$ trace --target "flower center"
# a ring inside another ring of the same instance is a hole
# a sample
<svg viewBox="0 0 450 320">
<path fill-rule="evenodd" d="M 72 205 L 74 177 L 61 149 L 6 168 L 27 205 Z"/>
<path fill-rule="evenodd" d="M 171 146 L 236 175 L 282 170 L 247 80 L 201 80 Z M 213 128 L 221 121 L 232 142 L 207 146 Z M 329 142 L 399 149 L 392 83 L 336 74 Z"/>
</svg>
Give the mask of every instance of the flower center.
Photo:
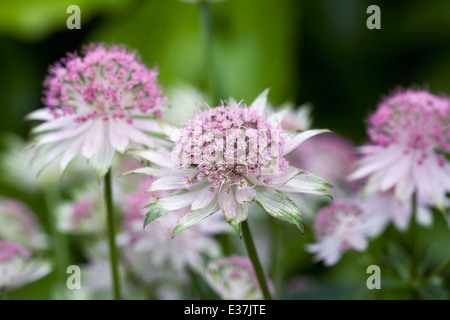
<svg viewBox="0 0 450 320">
<path fill-rule="evenodd" d="M 401 92 L 386 99 L 381 103 L 378 109 L 369 119 L 369 128 L 368 132 L 371 139 L 375 143 L 383 146 L 387 146 L 391 144 L 400 144 L 405 147 L 405 152 L 417 150 L 421 152 L 426 156 L 426 152 L 435 149 L 439 149 L 445 152 L 450 152 L 450 130 L 448 124 L 450 121 L 450 99 L 432 95 L 424 91 L 413 91 L 410 90 Z"/>
<path fill-rule="evenodd" d="M 196 177 L 199 181 L 206 179 L 217 187 L 225 184 L 236 183 L 239 187 L 244 188 L 246 183 L 242 176 L 260 176 L 264 174 L 274 174 L 288 166 L 287 162 L 282 156 L 284 141 L 281 136 L 281 129 L 272 126 L 256 111 L 246 107 L 222 105 L 196 115 L 189 121 L 176 145 L 172 154 L 174 162 L 180 167 L 191 168 L 196 168 L 199 172 Z"/>
<path fill-rule="evenodd" d="M 157 71 L 152 69 L 148 69 L 138 58 L 135 52 L 127 52 L 125 48 L 117 46 L 107 48 L 99 44 L 98 46 L 88 48 L 84 57 L 72 55 L 64 59 L 50 70 L 50 74 L 45 82 L 46 89 L 45 104 L 50 108 L 55 118 L 68 115 L 76 114 L 74 122 L 81 122 L 100 117 L 105 121 L 111 118 L 131 120 L 133 116 L 146 115 L 161 117 L 162 113 L 160 106 L 163 100 L 161 92 L 156 83 Z"/>
</svg>

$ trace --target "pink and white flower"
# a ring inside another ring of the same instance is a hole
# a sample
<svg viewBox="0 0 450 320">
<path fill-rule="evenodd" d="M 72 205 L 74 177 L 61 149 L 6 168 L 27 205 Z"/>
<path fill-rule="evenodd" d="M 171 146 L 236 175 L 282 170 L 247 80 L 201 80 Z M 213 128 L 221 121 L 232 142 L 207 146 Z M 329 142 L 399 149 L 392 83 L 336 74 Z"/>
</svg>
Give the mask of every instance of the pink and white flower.
<svg viewBox="0 0 450 320">
<path fill-rule="evenodd" d="M 51 267 L 49 263 L 43 260 L 38 260 L 34 259 L 29 251 L 17 243 L 9 241 L 0 241 L 0 290 L 9 290 L 17 288 L 21 286 L 39 279 L 45 276 L 51 271 Z"/>
<path fill-rule="evenodd" d="M 316 215 L 313 228 L 315 237 L 315 243 L 307 246 L 308 251 L 315 254 L 315 261 L 323 260 L 325 265 L 330 266 L 336 264 L 340 259 L 344 252 L 350 249 L 358 251 L 364 251 L 368 245 L 368 237 L 378 230 L 379 223 L 373 220 L 379 218 L 375 215 L 367 214 L 357 202 L 335 200 L 332 204 L 322 208 Z"/>
<path fill-rule="evenodd" d="M 255 271 L 251 262 L 248 258 L 235 255 L 219 258 L 209 263 L 205 271 L 204 278 L 208 284 L 222 299 L 231 300 L 257 300 L 264 299 L 259 285 Z M 268 283 L 269 290 L 273 295 L 274 291 L 274 285 L 266 275 L 266 280 Z"/>
<path fill-rule="evenodd" d="M 58 226 L 62 232 L 73 234 L 81 234 L 100 235 L 105 233 L 105 222 L 106 218 L 104 202 L 100 190 L 86 185 L 86 190 L 81 191 L 75 190 L 72 201 L 65 201 L 57 208 Z"/>
<path fill-rule="evenodd" d="M 46 108 L 37 110 L 28 115 L 28 120 L 40 120 L 45 121 L 31 131 L 37 136 L 32 144 L 37 148 L 37 157 L 45 157 L 44 166 L 60 156 L 60 170 L 63 172 L 69 163 L 80 153 L 93 167 L 99 179 L 105 175 L 111 165 L 115 151 L 123 153 L 130 147 L 149 146 L 160 146 L 164 141 L 147 133 L 161 132 L 156 120 L 162 116 L 161 106 L 163 97 L 156 81 L 158 75 L 156 69 L 149 69 L 139 58 L 136 51 L 128 51 L 125 47 L 116 45 L 110 46 L 98 44 L 86 47 L 83 57 L 74 54 L 70 54 L 52 67 L 44 83 L 46 88 L 44 102 Z"/>
<path fill-rule="evenodd" d="M 192 228 L 192 232 L 180 234 L 176 239 L 171 236 L 171 232 L 176 225 L 178 220 L 187 211 L 179 210 L 169 215 L 162 217 L 143 230 L 142 226 L 145 219 L 145 205 L 150 202 L 156 201 L 168 191 L 145 192 L 156 178 L 148 178 L 144 180 L 136 191 L 128 193 L 122 205 L 122 211 L 124 215 L 123 224 L 123 231 L 119 236 L 119 243 L 122 248 L 126 263 L 134 274 L 144 282 L 156 284 L 161 281 L 167 283 L 177 280 L 185 284 L 189 277 L 188 268 L 192 268 L 198 270 L 203 269 L 204 259 L 219 256 L 221 251 L 219 243 L 214 239 L 215 235 L 225 232 L 228 228 L 226 222 L 219 216 L 213 217 L 208 224 L 201 223 Z"/>
<path fill-rule="evenodd" d="M 450 191 L 450 166 L 443 153 L 450 153 L 450 99 L 446 97 L 440 97 L 421 90 L 403 90 L 385 98 L 379 105 L 377 110 L 369 119 L 368 133 L 372 144 L 359 148 L 363 158 L 358 162 L 356 170 L 348 177 L 352 180 L 367 178 L 364 195 L 392 190 L 400 203 L 411 201 L 413 194 L 417 192 L 417 199 L 442 209 L 445 207 L 446 193 Z"/>
<path fill-rule="evenodd" d="M 6 239 L 17 243 L 29 249 L 45 249 L 49 243 L 46 235 L 43 231 L 36 216 L 27 205 L 20 201 L 8 198 L 0 198 L 0 239 Z"/>
<path fill-rule="evenodd" d="M 159 177 L 150 187 L 149 191 L 177 190 L 148 205 L 149 211 L 146 218 L 145 224 L 176 210 L 183 209 L 186 213 L 179 221 L 173 233 L 175 235 L 217 212 L 222 212 L 230 225 L 241 235 L 241 223 L 247 219 L 249 205 L 256 202 L 274 217 L 292 223 L 303 231 L 300 211 L 293 201 L 282 192 L 297 192 L 330 196 L 327 189 L 331 187 L 327 182 L 308 172 L 290 166 L 284 157 L 304 141 L 313 136 L 329 130 L 311 130 L 290 136 L 283 132 L 275 115 L 268 117 L 265 113 L 268 89 L 249 106 L 242 103 L 232 102 L 208 109 L 194 116 L 181 131 L 172 153 L 162 154 L 149 150 L 135 153 L 139 156 L 161 167 L 160 168 L 148 167 L 135 170 L 134 172 Z"/>
</svg>

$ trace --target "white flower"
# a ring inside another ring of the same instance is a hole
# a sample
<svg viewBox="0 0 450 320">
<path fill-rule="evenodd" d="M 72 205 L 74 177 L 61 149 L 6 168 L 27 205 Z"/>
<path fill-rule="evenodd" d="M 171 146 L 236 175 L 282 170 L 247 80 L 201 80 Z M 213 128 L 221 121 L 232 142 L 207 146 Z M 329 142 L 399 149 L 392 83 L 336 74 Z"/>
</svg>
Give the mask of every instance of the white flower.
<svg viewBox="0 0 450 320">
<path fill-rule="evenodd" d="M 51 271 L 51 267 L 49 263 L 43 260 L 36 260 L 31 257 L 31 253 L 17 243 L 6 241 L 0 241 L 0 290 L 8 290 L 15 289 L 21 286 L 39 279 L 45 276 Z"/>
<path fill-rule="evenodd" d="M 17 243 L 29 249 L 45 249 L 49 243 L 46 235 L 43 231 L 35 215 L 27 205 L 17 200 L 8 198 L 0 197 L 0 239 L 6 239 Z"/>
<path fill-rule="evenodd" d="M 310 130 L 292 136 L 283 134 L 276 114 L 266 118 L 265 110 L 268 90 L 266 90 L 248 107 L 234 102 L 209 109 L 193 117 L 182 131 L 171 154 L 163 154 L 148 150 L 134 153 L 162 168 L 156 169 L 151 167 L 138 169 L 133 172 L 159 177 L 152 185 L 148 191 L 176 190 L 174 192 L 148 205 L 149 211 L 146 218 L 145 225 L 170 212 L 182 209 L 186 214 L 178 223 L 173 233 L 175 235 L 217 212 L 223 212 L 229 224 L 241 235 L 241 223 L 247 219 L 249 203 L 257 202 L 273 217 L 292 223 L 303 231 L 300 210 L 283 192 L 306 193 L 329 196 L 328 190 L 331 186 L 319 177 L 300 169 L 290 167 L 284 156 L 293 150 L 304 141 L 313 136 L 329 130 Z"/>
<path fill-rule="evenodd" d="M 65 201 L 57 208 L 58 227 L 63 232 L 75 234 L 103 234 L 105 231 L 105 224 L 106 218 L 104 202 L 99 188 L 93 188 L 87 187 L 87 190 L 81 191 L 75 191 L 74 199 L 71 201 Z"/>
<path fill-rule="evenodd" d="M 219 258 L 209 263 L 205 271 L 204 277 L 206 281 L 210 286 L 222 299 L 231 300 L 258 300 L 263 299 L 262 290 L 261 292 L 255 271 L 251 262 L 248 258 L 235 255 L 234 256 Z M 272 282 L 268 279 L 269 290 L 273 293 L 274 289 Z"/>
<path fill-rule="evenodd" d="M 411 202 L 414 193 L 417 193 L 417 198 L 444 210 L 446 198 L 446 193 L 450 191 L 450 166 L 443 153 L 450 153 L 450 99 L 443 97 L 437 97 L 425 91 L 404 90 L 388 97 L 382 101 L 375 113 L 370 117 L 368 133 L 371 139 L 371 144 L 359 148 L 362 156 L 355 171 L 350 175 L 349 179 L 367 179 L 365 190 L 366 196 L 378 191 L 383 192 L 393 190 L 397 199 L 400 203 Z"/>
<path fill-rule="evenodd" d="M 67 166 L 80 153 L 95 170 L 100 181 L 109 169 L 116 151 L 123 153 L 131 147 L 161 146 L 168 143 L 148 133 L 163 133 L 155 120 L 162 116 L 161 105 L 164 99 L 156 82 L 157 74 L 156 69 L 149 69 L 140 60 L 136 52 L 128 52 L 125 47 L 117 46 L 108 47 L 99 44 L 89 46 L 82 58 L 73 53 L 50 69 L 50 74 L 44 83 L 47 89 L 44 101 L 47 108 L 34 111 L 27 118 L 31 120 L 41 120 L 45 122 L 32 129 L 36 136 L 31 145 L 35 147 L 37 158 L 43 158 L 43 166 L 60 157 L 60 169 L 62 173 Z"/>
<path fill-rule="evenodd" d="M 176 280 L 186 283 L 188 276 L 188 268 L 201 269 L 205 258 L 218 256 L 221 250 L 218 242 L 214 239 L 214 235 L 222 233 L 228 229 L 224 220 L 219 216 L 213 217 L 209 224 L 201 223 L 192 228 L 191 233 L 183 233 L 173 239 L 170 232 L 176 226 L 177 222 L 185 212 L 181 211 L 162 217 L 143 230 L 142 226 L 145 219 L 145 204 L 156 199 L 164 193 L 160 191 L 146 193 L 145 191 L 154 179 L 148 179 L 142 183 L 140 188 L 134 192 L 129 193 L 127 198 L 122 207 L 124 215 L 123 226 L 123 231 L 119 236 L 118 240 L 123 250 L 125 258 L 132 271 L 138 278 L 147 283 L 155 283 L 164 280 L 170 282 Z"/>
<path fill-rule="evenodd" d="M 314 225 L 314 233 L 316 242 L 307 246 L 308 251 L 315 254 L 315 261 L 323 260 L 325 265 L 330 266 L 336 264 L 340 259 L 343 253 L 350 249 L 358 251 L 365 251 L 368 245 L 368 237 L 378 229 L 378 222 L 374 221 L 375 216 L 366 214 L 361 206 L 354 202 L 340 201 L 336 200 L 331 204 L 321 209 L 316 215 Z"/>
</svg>

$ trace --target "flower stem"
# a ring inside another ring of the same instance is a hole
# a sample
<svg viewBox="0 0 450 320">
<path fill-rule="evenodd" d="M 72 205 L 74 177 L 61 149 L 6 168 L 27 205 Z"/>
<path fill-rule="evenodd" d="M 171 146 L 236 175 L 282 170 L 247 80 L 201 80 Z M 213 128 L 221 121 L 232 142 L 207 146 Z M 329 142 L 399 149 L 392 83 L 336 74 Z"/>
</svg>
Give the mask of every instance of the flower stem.
<svg viewBox="0 0 450 320">
<path fill-rule="evenodd" d="M 106 206 L 107 216 L 108 238 L 109 242 L 110 258 L 111 271 L 113 284 L 114 300 L 120 300 L 120 286 L 119 279 L 117 261 L 118 263 L 117 254 L 117 250 L 115 240 L 115 223 L 113 207 L 112 203 L 111 170 L 109 170 L 104 179 L 105 184 L 104 187 L 104 197 Z"/>
<path fill-rule="evenodd" d="M 215 80 L 214 76 L 213 57 L 213 38 L 212 23 L 211 4 L 205 1 L 199 2 L 201 23 L 201 30 L 203 38 L 204 53 L 205 73 L 207 90 L 210 99 L 213 104 L 215 103 L 216 95 Z"/>
<path fill-rule="evenodd" d="M 257 276 L 258 281 L 265 300 L 272 300 L 272 297 L 268 288 L 265 275 L 261 264 L 259 260 L 255 246 L 253 240 L 247 221 L 246 220 L 242 222 L 242 228 L 243 236 L 247 252 L 250 259 L 253 265 L 253 267 Z"/>
</svg>

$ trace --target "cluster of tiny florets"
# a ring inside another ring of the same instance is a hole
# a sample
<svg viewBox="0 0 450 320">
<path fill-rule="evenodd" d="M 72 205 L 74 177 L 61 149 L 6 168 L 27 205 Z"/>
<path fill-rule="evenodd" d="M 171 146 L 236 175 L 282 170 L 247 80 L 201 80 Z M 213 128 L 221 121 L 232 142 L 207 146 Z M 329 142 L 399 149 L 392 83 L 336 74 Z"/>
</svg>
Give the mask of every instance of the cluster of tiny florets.
<svg viewBox="0 0 450 320">
<path fill-rule="evenodd" d="M 247 188 L 247 181 L 242 177 L 247 176 L 255 176 L 262 179 L 263 169 L 269 167 L 274 159 L 278 161 L 279 171 L 288 167 L 288 163 L 282 156 L 284 141 L 280 135 L 281 131 L 279 127 L 272 127 L 258 111 L 240 105 L 228 106 L 223 105 L 209 109 L 194 116 L 187 124 L 174 150 L 174 160 L 179 167 L 194 167 L 198 169 L 197 180 L 207 180 L 215 187 L 219 187 L 225 184 L 234 184 L 241 190 Z M 270 183 L 269 179 L 265 178 L 265 183 Z"/>
<path fill-rule="evenodd" d="M 393 95 L 382 101 L 377 110 L 369 119 L 369 126 L 368 133 L 373 143 L 386 147 L 392 144 L 399 144 L 404 146 L 406 153 L 417 150 L 422 151 L 422 157 L 426 158 L 427 154 L 430 150 L 437 149 L 446 152 L 450 152 L 450 130 L 448 125 L 450 122 L 450 99 L 433 95 L 425 91 L 420 91 L 406 90 Z"/>
<path fill-rule="evenodd" d="M 55 118 L 66 115 L 78 115 L 74 118 L 75 122 L 80 123 L 100 117 L 106 122 L 111 118 L 124 119 L 131 124 L 133 120 L 132 116 L 137 114 L 161 117 L 162 113 L 160 106 L 163 100 L 162 94 L 156 83 L 158 72 L 154 69 L 148 69 L 145 64 L 141 62 L 136 52 L 128 52 L 124 46 L 115 46 L 107 47 L 100 44 L 88 46 L 83 57 L 72 53 L 50 68 L 50 73 L 43 84 L 46 88 L 44 103 L 51 111 Z"/>
</svg>

